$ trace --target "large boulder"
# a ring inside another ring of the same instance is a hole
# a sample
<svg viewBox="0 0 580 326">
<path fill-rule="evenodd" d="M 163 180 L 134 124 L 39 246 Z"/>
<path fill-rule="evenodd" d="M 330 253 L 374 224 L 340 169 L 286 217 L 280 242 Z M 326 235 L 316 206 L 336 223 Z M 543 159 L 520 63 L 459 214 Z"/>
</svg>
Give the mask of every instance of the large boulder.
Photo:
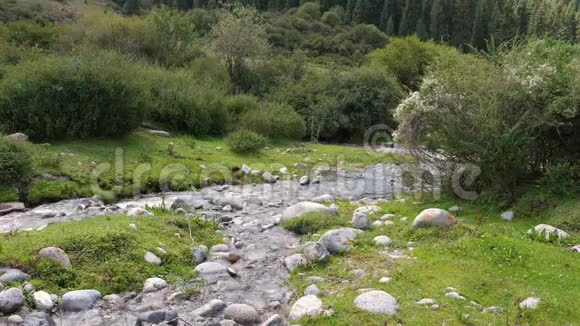
<svg viewBox="0 0 580 326">
<path fill-rule="evenodd" d="M 92 308 L 96 302 L 98 300 L 102 298 L 101 293 L 95 290 L 78 290 L 65 293 L 62 297 L 62 307 L 64 311 L 69 312 L 78 312 L 88 310 Z"/>
<path fill-rule="evenodd" d="M 295 304 L 291 308 L 289 315 L 289 320 L 294 320 L 309 316 L 313 317 L 319 315 L 323 313 L 323 305 L 320 299 L 314 295 L 307 295 L 297 300 Z"/>
<path fill-rule="evenodd" d="M 25 273 L 18 269 L 10 268 L 0 268 L 0 282 L 8 283 L 15 282 L 23 282 L 29 279 L 29 275 Z"/>
<path fill-rule="evenodd" d="M 338 215 L 338 210 L 335 208 L 327 207 L 323 204 L 305 201 L 306 202 L 300 202 L 289 207 L 284 210 L 281 216 L 281 220 L 287 220 L 302 216 L 307 213 L 325 213 L 329 214 Z"/>
<path fill-rule="evenodd" d="M 230 304 L 225 310 L 224 314 L 224 318 L 227 319 L 232 320 L 242 325 L 253 325 L 257 322 L 259 317 L 258 313 L 255 308 L 246 304 Z"/>
<path fill-rule="evenodd" d="M 413 223 L 413 227 L 426 227 L 430 226 L 443 227 L 450 227 L 456 223 L 455 217 L 445 210 L 436 208 L 430 208 L 422 211 L 415 219 Z"/>
<path fill-rule="evenodd" d="M 354 213 L 351 221 L 352 227 L 357 229 L 366 230 L 370 228 L 371 224 L 369 217 L 366 214 L 362 213 Z"/>
<path fill-rule="evenodd" d="M 352 242 L 357 236 L 357 230 L 350 228 L 343 228 L 339 229 L 333 230 L 327 232 L 320 238 L 319 242 L 332 254 L 344 251 L 348 251 Z"/>
<path fill-rule="evenodd" d="M 571 236 L 566 232 L 550 225 L 545 224 L 541 224 L 536 226 L 532 229 L 528 230 L 528 234 L 536 233 L 545 237 L 546 240 L 548 240 L 556 238 L 567 238 Z"/>
<path fill-rule="evenodd" d="M 24 304 L 25 300 L 23 292 L 18 288 L 10 288 L 10 289 L 0 292 L 0 313 L 9 314 L 18 311 Z"/>
<path fill-rule="evenodd" d="M 55 247 L 48 247 L 41 249 L 38 253 L 39 256 L 56 262 L 64 266 L 68 267 L 72 266 L 68 256 L 65 251 L 59 248 Z"/>
<path fill-rule="evenodd" d="M 360 295 L 354 300 L 354 304 L 360 309 L 373 313 L 377 314 L 394 315 L 397 313 L 398 305 L 397 300 L 391 295 L 383 291 L 373 290 L 364 293 Z"/>
<path fill-rule="evenodd" d="M 307 261 L 314 262 L 322 262 L 327 260 L 330 258 L 330 254 L 324 245 L 318 242 L 308 242 L 302 247 L 302 252 Z"/>
</svg>

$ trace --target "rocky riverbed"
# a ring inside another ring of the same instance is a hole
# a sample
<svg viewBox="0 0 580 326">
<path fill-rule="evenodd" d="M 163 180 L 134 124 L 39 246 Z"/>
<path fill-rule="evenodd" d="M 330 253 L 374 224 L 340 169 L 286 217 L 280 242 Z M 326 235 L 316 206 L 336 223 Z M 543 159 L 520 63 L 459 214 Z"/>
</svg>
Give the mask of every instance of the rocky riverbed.
<svg viewBox="0 0 580 326">
<path fill-rule="evenodd" d="M 359 171 L 325 170 L 317 171 L 318 181 L 301 186 L 298 177 L 271 184 L 251 184 L 240 186 L 217 186 L 205 188 L 198 192 L 167 193 L 162 196 L 150 196 L 124 201 L 114 205 L 105 205 L 98 199 L 75 199 L 41 206 L 25 212 L 15 212 L 0 217 L 0 232 L 41 229 L 50 224 L 84 219 L 99 215 L 117 213 L 140 213 L 142 208 L 164 205 L 176 209 L 184 207 L 193 208 L 204 217 L 222 220 L 224 244 L 210 248 L 194 248 L 204 253 L 200 256 L 197 267 L 200 277 L 188 283 L 204 290 L 193 301 L 185 300 L 184 288 L 173 288 L 166 285 L 162 280 L 154 279 L 145 284 L 144 293 L 128 293 L 88 299 L 88 304 L 80 309 L 65 309 L 64 297 L 60 299 L 59 309 L 52 316 L 42 313 L 24 313 L 31 320 L 54 320 L 60 325 L 134 325 L 143 322 L 164 323 L 173 320 L 174 324 L 193 325 L 232 325 L 231 319 L 241 324 L 256 324 L 275 325 L 284 324 L 290 312 L 289 304 L 294 294 L 286 287 L 289 265 L 283 260 L 297 252 L 300 245 L 300 238 L 276 225 L 287 207 L 302 201 L 333 202 L 333 197 L 354 201 L 362 200 L 368 204 L 389 200 L 393 195 L 403 191 L 400 166 L 393 164 L 378 164 Z M 82 293 L 78 293 L 80 301 L 87 300 Z M 44 325 L 36 322 L 29 325 Z M 76 313 L 70 310 L 83 310 Z"/>
</svg>

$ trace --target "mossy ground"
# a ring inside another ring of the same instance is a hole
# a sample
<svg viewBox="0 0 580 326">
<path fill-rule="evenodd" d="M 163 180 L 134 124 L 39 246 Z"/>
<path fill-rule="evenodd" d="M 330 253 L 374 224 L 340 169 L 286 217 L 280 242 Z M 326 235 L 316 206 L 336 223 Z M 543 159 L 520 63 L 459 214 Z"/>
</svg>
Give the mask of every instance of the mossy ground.
<svg viewBox="0 0 580 326">
<path fill-rule="evenodd" d="M 160 277 L 174 284 L 182 284 L 195 276 L 190 248 L 196 245 L 204 244 L 209 246 L 222 242 L 220 236 L 215 233 L 216 227 L 213 223 L 190 219 L 194 242 L 190 239 L 188 221 L 184 216 L 172 214 L 162 210 L 153 210 L 155 217 L 134 217 L 122 215 L 101 216 L 84 220 L 50 225 L 45 230 L 0 235 L 0 266 L 10 266 L 19 268 L 31 275 L 31 282 L 39 289 L 59 294 L 69 290 L 94 288 L 105 294 L 142 289 L 145 278 Z M 71 261 L 72 267 L 66 268 L 37 256 L 38 250 L 49 246 L 59 247 L 66 251 Z M 151 251 L 161 258 L 162 262 L 160 266 L 151 265 L 144 260 L 145 251 Z M 129 227 L 130 223 L 136 224 L 136 231 Z M 166 250 L 166 254 L 159 252 L 158 247 Z"/>
<path fill-rule="evenodd" d="M 383 325 L 399 323 L 410 325 L 485 325 L 575 325 L 580 318 L 580 255 L 570 252 L 567 246 L 578 241 L 580 221 L 580 202 L 575 198 L 559 199 L 551 197 L 551 205 L 540 210 L 530 210 L 529 204 L 534 200 L 524 200 L 517 205 L 516 218 L 512 223 L 500 219 L 501 212 L 491 206 L 448 199 L 414 201 L 411 197 L 404 203 L 390 203 L 381 205 L 384 210 L 373 216 L 377 217 L 385 213 L 395 214 L 394 225 L 374 227 L 355 240 L 352 252 L 332 257 L 328 263 L 311 265 L 293 272 L 290 285 L 301 295 L 309 284 L 306 280 L 308 276 L 322 276 L 327 280 L 318 284 L 323 294 L 322 301 L 336 312 L 332 317 L 306 318 L 295 322 L 304 325 Z M 363 288 L 372 288 L 386 291 L 396 297 L 401 307 L 396 317 L 388 317 L 361 312 L 352 302 Z M 464 210 L 457 216 L 465 221 L 450 229 L 414 229 L 410 226 L 415 216 L 424 208 L 436 207 L 446 209 L 458 203 Z M 544 222 L 561 228 L 572 234 L 574 238 L 562 243 L 548 243 L 531 240 L 526 234 L 527 229 Z M 401 249 L 414 258 L 394 260 L 374 246 L 371 240 L 378 235 L 387 235 L 394 240 L 388 249 Z M 542 299 L 539 309 L 522 311 L 517 304 L 531 295 Z M 349 222 L 354 207 L 343 201 L 340 205 L 340 224 Z M 504 313 L 484 313 L 469 304 L 472 299 L 484 307 L 501 306 Z M 444 297 L 446 287 L 455 287 L 468 301 L 458 301 Z M 434 298 L 440 306 L 437 311 L 414 303 L 423 298 Z M 364 269 L 368 275 L 359 278 L 351 273 L 356 269 Z M 409 252 L 405 245 L 410 241 L 417 242 L 417 248 Z M 392 278 L 389 283 L 380 283 L 379 279 L 384 276 Z M 317 236 L 310 234 L 305 239 L 317 240 Z M 405 222 L 399 220 L 405 216 L 410 218 Z"/>
<path fill-rule="evenodd" d="M 136 132 L 122 139 L 109 140 L 69 141 L 47 146 L 29 143 L 25 145 L 33 155 L 33 163 L 36 176 L 42 173 L 68 177 L 68 182 L 35 179 L 28 187 L 28 204 L 32 205 L 69 198 L 92 196 L 95 192 L 92 186 L 95 180 L 94 171 L 100 171 L 96 179 L 100 188 L 104 191 L 112 191 L 119 197 L 130 197 L 137 191 L 143 193 L 159 192 L 161 189 L 160 176 L 165 174 L 168 187 L 174 191 L 182 191 L 210 184 L 235 183 L 241 182 L 243 176 L 239 170 L 244 163 L 257 170 L 277 172 L 282 167 L 287 167 L 289 171 L 288 175 L 295 173 L 302 175 L 308 171 L 294 167 L 296 163 L 303 162 L 311 169 L 321 166 L 340 166 L 344 168 L 362 167 L 374 163 L 399 161 L 405 159 L 400 156 L 390 154 L 369 152 L 363 148 L 292 142 L 273 142 L 265 149 L 253 154 L 239 154 L 232 151 L 225 145 L 222 139 L 197 139 L 187 136 L 180 136 L 164 138 L 151 135 L 141 132 Z M 13 197 L 0 192 L 0 200 Z M 135 188 L 135 175 L 140 175 L 140 181 Z M 252 182 L 261 182 L 260 176 L 254 176 Z M 13 189 L 6 194 L 15 193 Z"/>
</svg>

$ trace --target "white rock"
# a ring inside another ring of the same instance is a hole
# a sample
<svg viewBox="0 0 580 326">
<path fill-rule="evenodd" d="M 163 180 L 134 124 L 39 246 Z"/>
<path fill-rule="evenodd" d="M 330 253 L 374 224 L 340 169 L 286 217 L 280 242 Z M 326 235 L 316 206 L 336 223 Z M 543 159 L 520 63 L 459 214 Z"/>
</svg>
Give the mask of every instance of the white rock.
<svg viewBox="0 0 580 326">
<path fill-rule="evenodd" d="M 462 210 L 462 208 L 460 206 L 456 205 L 453 206 L 448 209 L 449 212 L 461 212 Z"/>
<path fill-rule="evenodd" d="M 275 177 L 269 172 L 266 172 L 262 174 L 262 178 L 265 183 L 275 183 L 276 181 Z"/>
<path fill-rule="evenodd" d="M 129 224 L 129 228 L 133 230 L 137 230 L 137 228 L 136 224 Z"/>
<path fill-rule="evenodd" d="M 224 314 L 224 318 L 227 319 L 232 320 L 242 325 L 254 325 L 257 321 L 259 317 L 258 313 L 255 308 L 246 304 L 230 304 L 225 310 Z"/>
<path fill-rule="evenodd" d="M 368 216 L 366 214 L 358 212 L 359 213 L 355 212 L 353 215 L 351 222 L 353 228 L 364 230 L 369 229 L 371 224 L 370 225 L 370 220 Z"/>
<path fill-rule="evenodd" d="M 212 262 L 204 262 L 204 263 L 197 265 L 194 270 L 200 273 L 203 277 L 222 276 L 229 275 L 226 267 L 218 263 Z"/>
<path fill-rule="evenodd" d="M 541 301 L 541 299 L 537 297 L 530 297 L 520 302 L 520 304 L 519 305 L 521 309 L 533 309 L 537 308 Z"/>
<path fill-rule="evenodd" d="M 458 293 L 454 291 L 452 292 L 446 293 L 445 296 L 449 298 L 460 300 L 466 300 L 466 298 L 462 296 Z"/>
<path fill-rule="evenodd" d="M 213 246 L 208 250 L 212 253 L 223 252 L 229 252 L 229 246 L 225 244 L 218 244 Z"/>
<path fill-rule="evenodd" d="M 381 207 L 374 205 L 370 205 L 372 206 L 363 206 L 358 208 L 353 212 L 356 213 L 360 213 L 368 215 L 371 215 L 381 210 Z"/>
<path fill-rule="evenodd" d="M 570 235 L 564 231 L 560 229 L 554 227 L 550 225 L 545 224 L 541 224 L 534 227 L 535 232 L 539 234 L 544 234 L 546 240 L 551 240 L 549 239 L 555 237 L 560 238 L 566 238 L 570 237 Z M 528 234 L 532 234 L 533 232 L 531 228 L 528 232 Z"/>
<path fill-rule="evenodd" d="M 386 220 L 394 218 L 396 216 L 393 214 L 386 214 L 382 215 L 379 219 L 382 220 Z"/>
<path fill-rule="evenodd" d="M 398 304 L 395 298 L 391 295 L 383 291 L 373 290 L 359 295 L 354 301 L 355 305 L 360 309 L 373 313 L 378 314 L 395 315 L 397 312 Z"/>
<path fill-rule="evenodd" d="M 147 279 L 144 283 L 143 290 L 144 293 L 149 293 L 156 292 L 169 286 L 167 282 L 164 280 L 160 278 L 154 277 L 156 278 L 151 278 Z"/>
<path fill-rule="evenodd" d="M 160 265 L 161 263 L 161 259 L 153 253 L 148 251 L 147 251 L 144 256 L 145 261 L 151 264 L 156 265 Z"/>
<path fill-rule="evenodd" d="M 292 271 L 300 266 L 306 265 L 308 262 L 306 258 L 301 254 L 294 254 L 284 259 L 284 265 L 287 269 L 288 271 L 292 272 Z"/>
<path fill-rule="evenodd" d="M 337 253 L 343 251 L 349 251 L 352 241 L 356 238 L 357 234 L 357 230 L 350 228 L 342 228 L 340 229 L 332 230 L 327 232 L 320 238 L 319 242 L 325 246 L 328 251 L 332 254 Z"/>
<path fill-rule="evenodd" d="M 241 171 L 243 175 L 247 175 L 251 173 L 251 171 L 252 171 L 250 167 L 245 164 L 244 164 L 241 169 Z"/>
<path fill-rule="evenodd" d="M 423 305 L 432 305 L 436 303 L 437 302 L 433 299 L 429 298 L 425 298 L 416 302 L 416 304 Z"/>
<path fill-rule="evenodd" d="M 456 223 L 456 220 L 451 214 L 444 210 L 435 208 L 431 208 L 422 211 L 415 219 L 413 223 L 413 227 L 424 227 L 428 226 L 447 227 L 451 226 Z"/>
<path fill-rule="evenodd" d="M 378 221 L 375 221 L 371 224 L 374 226 L 384 226 L 384 222 L 382 221 L 376 220 Z"/>
<path fill-rule="evenodd" d="M 9 326 L 18 325 L 24 323 L 24 319 L 21 316 L 17 315 L 13 315 L 9 316 L 7 320 L 6 320 Z"/>
<path fill-rule="evenodd" d="M 280 168 L 279 172 L 282 174 L 286 174 L 288 173 L 288 169 L 285 167 L 281 167 L 283 168 Z"/>
<path fill-rule="evenodd" d="M 9 135 L 5 136 L 7 139 L 18 142 L 24 142 L 28 140 L 28 136 L 26 134 L 22 133 L 16 133 Z"/>
<path fill-rule="evenodd" d="M 50 294 L 44 291 L 38 291 L 33 294 L 33 299 L 35 303 L 35 307 L 39 310 L 48 310 L 52 309 L 53 305 L 53 302 L 51 297 Z"/>
<path fill-rule="evenodd" d="M 9 314 L 17 311 L 24 305 L 25 301 L 24 295 L 22 291 L 18 288 L 11 288 L 4 291 L 0 292 L 0 313 Z"/>
<path fill-rule="evenodd" d="M 313 317 L 322 314 L 323 310 L 323 306 L 321 301 L 316 296 L 312 295 L 307 295 L 297 300 L 295 304 L 291 307 L 289 315 L 289 320 L 295 320 L 307 316 Z"/>
<path fill-rule="evenodd" d="M 299 184 L 303 186 L 308 185 L 310 182 L 309 178 L 306 174 L 305 176 L 302 176 L 299 180 Z"/>
<path fill-rule="evenodd" d="M 391 244 L 392 243 L 392 239 L 390 237 L 382 235 L 383 236 L 378 236 L 373 239 L 373 243 L 376 245 L 383 246 L 387 246 Z"/>
<path fill-rule="evenodd" d="M 501 214 L 501 218 L 508 221 L 512 221 L 514 217 L 514 212 L 511 210 L 504 212 Z"/>
<path fill-rule="evenodd" d="M 383 277 L 378 281 L 381 283 L 389 283 L 391 280 L 391 278 L 387 277 Z"/>
</svg>

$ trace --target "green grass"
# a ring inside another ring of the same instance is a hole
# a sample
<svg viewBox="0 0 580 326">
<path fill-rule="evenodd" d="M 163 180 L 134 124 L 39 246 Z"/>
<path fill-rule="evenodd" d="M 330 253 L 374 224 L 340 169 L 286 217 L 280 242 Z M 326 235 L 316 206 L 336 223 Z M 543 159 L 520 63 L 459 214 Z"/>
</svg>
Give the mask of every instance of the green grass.
<svg viewBox="0 0 580 326">
<path fill-rule="evenodd" d="M 173 284 L 181 284 L 194 277 L 191 247 L 201 244 L 211 245 L 221 243 L 221 239 L 215 232 L 215 225 L 192 219 L 192 235 L 196 241 L 194 245 L 189 235 L 187 218 L 155 209 L 155 217 L 131 217 L 123 215 L 115 215 L 92 218 L 80 221 L 54 224 L 41 231 L 24 232 L 0 235 L 0 266 L 10 266 L 20 268 L 31 275 L 31 281 L 37 288 L 57 294 L 76 289 L 96 289 L 105 294 L 137 290 L 142 289 L 144 280 L 151 277 L 161 277 Z M 38 250 L 48 246 L 61 247 L 68 254 L 72 264 L 72 268 L 65 268 L 57 264 L 37 256 Z M 143 255 L 149 250 L 162 258 L 162 264 L 157 266 L 146 263 Z M 165 249 L 168 254 L 162 254 L 157 250 L 158 246 Z M 129 228 L 130 223 L 136 224 L 137 230 Z M 181 238 L 176 237 L 174 233 L 179 233 Z"/>
<path fill-rule="evenodd" d="M 514 223 L 499 219 L 500 212 L 491 206 L 446 199 L 432 200 L 424 198 L 423 202 L 416 203 L 408 197 L 407 202 L 381 205 L 384 213 L 396 213 L 395 225 L 375 227 L 354 241 L 355 247 L 351 252 L 333 257 L 323 265 L 311 265 L 294 272 L 291 277 L 291 284 L 300 294 L 310 284 L 305 280 L 309 276 L 323 276 L 327 280 L 318 284 L 324 295 L 321 300 L 336 312 L 332 317 L 307 318 L 296 322 L 305 325 L 381 325 L 399 323 L 410 325 L 440 325 L 443 321 L 448 325 L 575 325 L 580 317 L 580 255 L 572 253 L 566 248 L 571 244 L 577 244 L 580 224 L 580 202 L 576 198 L 552 199 L 552 206 L 531 212 L 524 200 L 518 204 Z M 355 308 L 353 302 L 361 288 L 372 288 L 386 291 L 394 296 L 400 304 L 399 314 L 393 318 L 365 313 Z M 467 220 L 450 229 L 413 229 L 410 225 L 413 219 L 422 209 L 430 207 L 446 208 L 458 204 L 465 210 L 457 216 Z M 526 236 L 527 229 L 541 223 L 559 226 L 573 235 L 574 239 L 554 244 L 534 241 Z M 376 235 L 387 235 L 393 239 L 390 249 L 400 248 L 417 259 L 392 260 L 371 243 Z M 518 303 L 529 296 L 541 297 L 542 302 L 537 310 L 520 311 Z M 484 307 L 501 306 L 505 312 L 500 314 L 484 313 L 468 304 L 472 299 Z M 465 303 L 445 298 L 446 287 L 454 287 L 468 299 Z M 434 298 L 441 307 L 436 311 L 413 303 L 423 298 Z M 349 221 L 353 208 L 349 203 L 341 202 L 341 220 Z M 364 269 L 368 275 L 360 278 L 352 274 L 353 269 Z M 411 252 L 406 249 L 407 241 L 417 241 L 417 248 Z M 383 276 L 392 277 L 391 282 L 383 284 L 378 281 Z M 399 220 L 404 216 L 410 217 L 406 223 Z M 467 320 L 463 314 L 470 314 Z M 309 240 L 317 239 L 310 235 Z M 481 226 L 477 221 L 481 217 Z"/>
<path fill-rule="evenodd" d="M 119 198 L 132 196 L 134 192 L 134 177 L 139 174 L 142 181 L 136 189 L 142 193 L 160 192 L 160 175 L 166 175 L 167 183 L 171 190 L 183 191 L 209 184 L 236 183 L 242 182 L 243 177 L 239 169 L 244 163 L 255 169 L 277 173 L 282 166 L 288 167 L 290 177 L 294 173 L 301 175 L 307 173 L 293 165 L 309 158 L 310 162 L 306 163 L 310 169 L 326 165 L 335 166 L 339 165 L 343 168 L 358 168 L 374 163 L 402 160 L 400 156 L 367 152 L 362 148 L 292 142 L 272 143 L 265 149 L 253 154 L 239 154 L 232 151 L 225 145 L 222 139 L 196 139 L 186 136 L 163 138 L 137 132 L 122 139 L 111 140 L 71 141 L 49 145 L 26 144 L 27 149 L 33 154 L 33 163 L 36 174 L 45 173 L 69 177 L 71 182 L 41 181 L 32 182 L 29 188 L 28 204 L 34 205 L 66 198 L 88 196 L 94 195 L 93 180 L 93 171 L 101 171 L 97 179 L 100 190 L 117 192 Z M 261 182 L 261 177 L 253 176 L 251 182 Z M 207 169 L 202 169 L 200 165 L 205 165 Z"/>
<path fill-rule="evenodd" d="M 336 215 L 321 213 L 308 213 L 299 217 L 283 221 L 280 225 L 284 228 L 299 235 L 303 235 L 315 233 L 321 230 L 325 230 L 347 226 L 349 224 L 343 219 L 339 219 Z"/>
</svg>

